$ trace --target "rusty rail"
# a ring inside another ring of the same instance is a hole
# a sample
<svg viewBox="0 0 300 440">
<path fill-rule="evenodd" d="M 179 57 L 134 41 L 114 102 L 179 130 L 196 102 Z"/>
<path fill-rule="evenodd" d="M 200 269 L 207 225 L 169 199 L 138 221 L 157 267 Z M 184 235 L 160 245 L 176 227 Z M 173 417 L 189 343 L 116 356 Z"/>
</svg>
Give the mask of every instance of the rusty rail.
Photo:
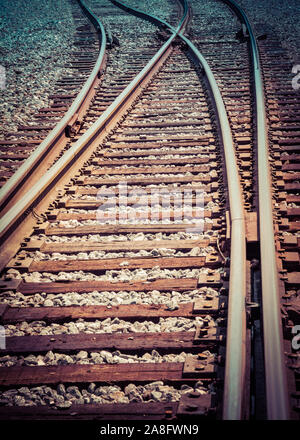
<svg viewBox="0 0 300 440">
<path fill-rule="evenodd" d="M 0 205 L 1 209 L 5 206 L 22 186 L 28 177 L 45 158 L 46 154 L 65 138 L 66 129 L 73 120 L 83 115 L 89 103 L 88 100 L 89 96 L 101 74 L 102 69 L 105 62 L 106 36 L 104 28 L 101 22 L 88 7 L 83 0 L 78 0 L 84 12 L 91 20 L 99 35 L 100 47 L 100 51 L 93 70 L 69 109 L 64 116 L 41 143 L 0 190 Z"/>
<path fill-rule="evenodd" d="M 119 108 L 123 106 L 129 97 L 147 76 L 151 70 L 156 65 L 178 35 L 188 46 L 198 61 L 202 65 L 215 100 L 224 148 L 226 167 L 228 175 L 231 224 L 231 270 L 229 292 L 229 304 L 226 365 L 226 376 L 224 398 L 224 404 L 226 408 L 226 418 L 241 418 L 245 375 L 245 346 L 246 318 L 245 303 L 246 281 L 245 227 L 241 188 L 231 132 L 222 98 L 213 75 L 206 61 L 196 48 L 180 31 L 185 26 L 188 16 L 188 10 L 186 0 L 180 2 L 184 7 L 185 14 L 176 30 L 171 25 L 165 24 L 173 33 L 168 40 L 140 73 L 109 107 L 93 125 L 47 172 L 33 187 L 31 191 L 24 197 L 5 215 L 0 223 L 0 235 L 7 235 L 13 228 L 14 223 L 21 217 L 25 210 L 35 202 L 50 186 L 53 181 L 58 178 L 67 166 L 81 151 L 87 144 L 92 142 L 96 136 L 114 116 Z M 157 22 L 161 21 L 156 17 Z"/>
<path fill-rule="evenodd" d="M 250 46 L 253 70 L 255 92 L 256 120 L 256 136 L 258 160 L 258 184 L 259 206 L 259 220 L 262 288 L 263 316 L 264 342 L 264 354 L 268 420 L 289 419 L 289 409 L 286 372 L 285 367 L 283 341 L 277 266 L 275 248 L 272 200 L 272 180 L 269 162 L 269 151 L 263 81 L 259 57 L 259 49 L 250 23 L 243 9 L 234 0 L 222 0 L 237 14 L 246 27 L 250 40 Z"/>
<path fill-rule="evenodd" d="M 228 184 L 230 211 L 231 241 L 230 275 L 229 290 L 229 299 L 226 356 L 226 365 L 224 390 L 223 419 L 242 419 L 243 396 L 245 383 L 246 334 L 246 242 L 245 223 L 242 192 L 234 146 L 230 126 L 222 97 L 213 74 L 206 60 L 194 45 L 180 32 L 178 35 L 187 45 L 203 68 L 212 93 L 217 113 L 223 143 Z M 110 0 L 115 4 L 121 4 L 123 9 L 132 10 L 133 13 L 139 14 L 143 13 L 117 0 Z M 164 21 L 154 17 L 169 29 L 174 31 L 173 27 Z"/>
</svg>

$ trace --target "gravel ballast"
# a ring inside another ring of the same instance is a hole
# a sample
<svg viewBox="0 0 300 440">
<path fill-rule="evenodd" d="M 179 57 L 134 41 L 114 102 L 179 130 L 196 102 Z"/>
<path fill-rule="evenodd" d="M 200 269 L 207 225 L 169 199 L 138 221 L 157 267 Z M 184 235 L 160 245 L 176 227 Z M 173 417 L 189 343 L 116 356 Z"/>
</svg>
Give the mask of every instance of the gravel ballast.
<svg viewBox="0 0 300 440">
<path fill-rule="evenodd" d="M 150 353 L 146 353 L 141 356 L 124 353 L 117 351 L 111 352 L 104 350 L 89 353 L 82 350 L 75 354 L 71 354 L 67 355 L 62 353 L 57 353 L 50 351 L 43 355 L 13 356 L 8 355 L 0 357 L 0 367 L 23 366 L 46 366 L 78 364 L 84 365 L 91 364 L 110 364 L 155 363 L 178 362 L 185 362 L 187 357 L 193 354 L 183 352 L 179 354 L 172 354 L 160 355 L 155 349 Z M 201 355 L 206 357 L 205 359 L 209 362 L 213 362 L 216 356 L 208 351 L 204 351 Z M 196 359 L 198 355 L 193 355 Z"/>
<path fill-rule="evenodd" d="M 64 68 L 65 63 L 70 60 L 72 51 L 77 49 L 73 44 L 73 39 L 76 28 L 72 15 L 72 8 L 80 8 L 70 2 L 62 0 L 52 0 L 42 3 L 38 0 L 33 0 L 29 2 L 25 0 L 2 0 L 1 5 L 2 26 L 0 30 L 0 46 L 1 64 L 6 68 L 6 87 L 0 90 L 0 118 L 2 122 L 0 129 L 0 134 L 4 134 L 17 128 L 18 124 L 26 124 L 30 119 L 31 115 L 43 106 L 47 106 L 49 102 L 48 96 L 55 91 L 55 81 L 63 75 L 73 73 L 73 70 Z M 89 22 L 83 16 L 83 21 Z"/>
<path fill-rule="evenodd" d="M 206 317 L 197 317 L 194 319 L 180 317 L 162 318 L 156 323 L 152 321 L 141 321 L 131 322 L 116 318 L 107 318 L 104 320 L 86 321 L 80 317 L 77 321 L 66 322 L 63 324 L 57 324 L 53 323 L 48 325 L 45 321 L 22 322 L 14 325 L 4 325 L 6 337 L 15 336 L 50 335 L 88 333 L 88 334 L 111 333 L 144 333 L 195 331 L 197 326 L 201 326 L 208 325 L 213 327 L 217 325 L 211 316 L 207 315 Z"/>
<path fill-rule="evenodd" d="M 179 401 L 182 395 L 195 391 L 202 395 L 214 390 L 212 386 L 204 387 L 202 382 L 198 381 L 193 387 L 185 384 L 182 385 L 179 389 L 166 384 L 162 381 L 158 381 L 143 385 L 136 385 L 131 383 L 123 388 L 115 385 L 105 386 L 99 386 L 95 383 L 91 383 L 84 388 L 76 386 L 66 386 L 60 383 L 56 388 L 44 385 L 35 387 L 21 387 L 17 389 L 10 389 L 0 393 L 0 405 L 5 406 L 29 406 L 46 405 L 54 408 L 63 409 L 69 408 L 74 404 L 105 404 L 118 403 L 143 402 L 147 403 L 152 402 L 174 402 Z"/>
<path fill-rule="evenodd" d="M 95 291 L 87 293 L 70 292 L 61 294 L 47 294 L 43 292 L 28 296 L 24 295 L 19 292 L 8 291 L 2 294 L 2 303 L 11 305 L 13 307 L 54 307 L 104 305 L 109 306 L 114 306 L 136 304 L 146 304 L 165 305 L 171 310 L 177 309 L 180 304 L 191 302 L 198 298 L 203 298 L 207 296 L 212 297 L 218 297 L 220 292 L 209 287 L 203 287 L 200 289 L 184 292 L 170 291 L 172 292 L 161 292 L 154 290 L 149 292 L 121 291 L 117 292 L 111 291 L 108 292 L 104 291 L 99 292 Z"/>
</svg>

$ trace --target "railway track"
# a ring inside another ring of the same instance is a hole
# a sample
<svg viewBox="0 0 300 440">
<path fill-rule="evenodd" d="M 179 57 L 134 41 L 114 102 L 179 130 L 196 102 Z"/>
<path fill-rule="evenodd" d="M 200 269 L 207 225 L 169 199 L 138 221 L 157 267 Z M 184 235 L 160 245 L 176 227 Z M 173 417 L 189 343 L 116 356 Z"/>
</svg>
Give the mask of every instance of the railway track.
<svg viewBox="0 0 300 440">
<path fill-rule="evenodd" d="M 3 188 L 3 203 L 7 204 L 1 219 L 1 297 L 0 316 L 6 337 L 0 360 L 0 419 L 148 419 L 152 420 L 239 419 L 252 417 L 253 376 L 264 371 L 266 391 L 266 418 L 283 419 L 297 416 L 297 355 L 291 351 L 291 333 L 299 318 L 296 292 L 298 275 L 294 265 L 297 236 L 293 221 L 297 214 L 297 191 L 297 186 L 285 186 L 297 172 L 296 152 L 278 155 L 276 148 L 281 107 L 287 105 L 292 93 L 283 104 L 266 82 L 267 116 L 263 111 L 262 77 L 255 38 L 245 15 L 233 1 L 227 1 L 231 10 L 217 2 L 215 6 L 228 22 L 233 10 L 243 24 L 242 32 L 235 24 L 219 38 L 202 38 L 196 31 L 207 21 L 198 4 L 183 1 L 165 17 L 149 15 L 116 1 L 104 5 L 93 1 L 89 5 L 81 4 L 101 32 L 101 49 L 90 85 L 82 92 L 81 99 L 88 93 L 77 130 L 59 152 L 56 162 L 49 162 L 43 176 L 31 181 L 31 191 L 20 191 L 22 178 Z M 142 50 L 134 50 L 130 39 L 123 48 L 122 20 L 119 29 L 115 11 L 122 16 L 129 13 L 130 20 L 150 19 L 149 30 L 160 29 Z M 284 183 L 274 181 L 275 192 L 271 192 L 266 125 L 271 124 L 269 143 L 277 168 L 286 167 L 286 174 L 273 173 L 274 177 L 283 177 Z M 257 354 L 260 341 L 257 329 L 260 322 L 264 325 L 265 366 L 256 362 L 251 370 L 251 348 Z M 263 74 L 268 76 L 268 39 L 261 42 Z M 104 65 L 106 39 L 103 26 L 97 17 L 103 17 L 112 54 Z M 286 220 L 279 220 L 275 237 L 272 222 L 273 214 L 286 212 Z M 262 316 L 257 313 L 259 300 L 259 262 L 261 266 Z M 279 293 L 284 299 L 284 332 L 280 313 Z M 274 246 L 285 256 L 281 267 Z M 272 207 L 272 196 L 286 204 Z M 288 359 L 287 365 L 283 347 L 283 336 Z M 122 67 L 117 58 L 121 52 L 123 56 Z M 284 275 L 278 285 L 278 272 Z M 296 119 L 290 123 L 296 131 Z M 190 39 L 183 35 L 190 29 Z M 115 32 L 111 21 L 117 22 Z"/>
</svg>

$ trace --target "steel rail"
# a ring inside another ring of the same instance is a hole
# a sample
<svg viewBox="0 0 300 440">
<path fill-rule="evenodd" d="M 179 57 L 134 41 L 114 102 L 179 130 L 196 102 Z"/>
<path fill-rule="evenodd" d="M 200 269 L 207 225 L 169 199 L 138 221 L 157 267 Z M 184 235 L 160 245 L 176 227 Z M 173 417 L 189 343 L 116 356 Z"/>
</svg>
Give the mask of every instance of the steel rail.
<svg viewBox="0 0 300 440">
<path fill-rule="evenodd" d="M 0 190 L 0 206 L 3 208 L 24 182 L 45 157 L 45 155 L 57 145 L 62 139 L 64 137 L 66 128 L 75 115 L 83 113 L 85 110 L 85 102 L 87 97 L 94 86 L 98 76 L 100 73 L 105 60 L 106 36 L 104 28 L 101 22 L 98 18 L 89 8 L 85 3 L 84 0 L 78 0 L 83 10 L 93 23 L 99 35 L 100 47 L 99 54 L 94 67 L 91 73 L 80 91 L 70 107 L 64 116 L 35 150 L 31 154 Z"/>
<path fill-rule="evenodd" d="M 223 419 L 229 419 L 240 420 L 243 415 L 243 396 L 245 385 L 246 357 L 246 243 L 245 220 L 243 204 L 243 198 L 235 150 L 231 131 L 224 103 L 219 89 L 211 69 L 203 56 L 188 38 L 179 32 L 178 36 L 185 42 L 204 69 L 212 94 L 217 113 L 223 144 L 227 175 L 230 211 L 231 241 L 230 264 L 229 295 L 225 377 L 223 407 Z M 141 12 L 117 0 L 111 0 L 114 4 L 119 4 L 133 11 Z M 172 26 L 157 17 L 154 17 L 170 29 L 175 30 Z"/>
<path fill-rule="evenodd" d="M 263 316 L 264 348 L 265 375 L 266 383 L 267 413 L 268 419 L 275 420 L 289 419 L 289 407 L 287 381 L 284 354 L 282 324 L 281 320 L 278 272 L 276 260 L 272 200 L 272 179 L 270 170 L 268 136 L 263 81 L 260 63 L 258 46 L 250 23 L 243 9 L 234 0 L 221 0 L 235 11 L 245 25 L 249 35 L 255 88 L 257 157 L 258 163 L 259 222 L 261 267 Z"/>
<path fill-rule="evenodd" d="M 27 210 L 45 193 L 50 186 L 64 171 L 80 154 L 84 148 L 92 142 L 112 119 L 117 112 L 125 105 L 129 98 L 133 93 L 141 84 L 159 62 L 162 57 L 171 46 L 181 28 L 185 26 L 188 19 L 188 12 L 186 9 L 184 14 L 177 29 L 163 45 L 142 70 L 121 93 L 107 109 L 102 114 L 94 124 L 77 140 L 73 146 L 66 151 L 63 155 L 33 186 L 7 213 L 6 212 L 0 221 L 0 237 L 3 241 L 9 234 L 13 233 L 14 227 Z"/>
</svg>

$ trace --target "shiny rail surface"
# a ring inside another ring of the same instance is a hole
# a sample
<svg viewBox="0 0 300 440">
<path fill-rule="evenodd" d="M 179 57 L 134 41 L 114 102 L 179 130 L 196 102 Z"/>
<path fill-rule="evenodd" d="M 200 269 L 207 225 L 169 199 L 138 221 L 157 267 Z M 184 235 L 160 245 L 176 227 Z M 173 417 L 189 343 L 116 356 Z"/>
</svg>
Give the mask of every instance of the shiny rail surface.
<svg viewBox="0 0 300 440">
<path fill-rule="evenodd" d="M 3 208 L 17 191 L 21 188 L 23 183 L 36 168 L 41 161 L 45 159 L 45 155 L 59 143 L 65 136 L 65 130 L 72 120 L 76 115 L 80 118 L 85 111 L 88 104 L 87 100 L 97 80 L 100 76 L 102 67 L 105 61 L 106 40 L 106 36 L 104 28 L 100 20 L 88 7 L 83 0 L 78 0 L 80 5 L 95 27 L 99 34 L 100 48 L 98 57 L 94 67 L 89 77 L 67 112 L 55 127 L 14 174 L 0 190 L 0 206 Z"/>
<path fill-rule="evenodd" d="M 245 221 L 242 192 L 238 168 L 231 131 L 222 97 L 213 74 L 206 60 L 192 42 L 180 32 L 179 37 L 185 42 L 198 62 L 204 70 L 209 84 L 216 109 L 220 127 L 224 150 L 228 183 L 229 201 L 230 209 L 231 245 L 229 292 L 228 324 L 227 329 L 226 360 L 223 411 L 223 419 L 241 419 L 245 381 L 246 331 L 246 244 Z M 117 0 L 112 0 L 112 2 L 138 15 L 143 13 Z M 155 17 L 160 22 L 170 29 L 174 31 L 173 27 L 167 23 Z"/>
<path fill-rule="evenodd" d="M 255 91 L 256 119 L 256 136 L 258 160 L 259 227 L 260 237 L 261 268 L 262 288 L 263 314 L 264 344 L 265 370 L 267 401 L 267 409 L 268 419 L 276 420 L 289 418 L 289 410 L 286 375 L 284 358 L 283 339 L 278 281 L 278 273 L 276 261 L 272 202 L 272 180 L 270 170 L 267 126 L 262 73 L 260 67 L 259 52 L 257 44 L 252 28 L 246 15 L 242 8 L 234 0 L 221 0 L 234 10 L 246 27 L 250 40 L 251 55 L 252 59 Z"/>
</svg>

